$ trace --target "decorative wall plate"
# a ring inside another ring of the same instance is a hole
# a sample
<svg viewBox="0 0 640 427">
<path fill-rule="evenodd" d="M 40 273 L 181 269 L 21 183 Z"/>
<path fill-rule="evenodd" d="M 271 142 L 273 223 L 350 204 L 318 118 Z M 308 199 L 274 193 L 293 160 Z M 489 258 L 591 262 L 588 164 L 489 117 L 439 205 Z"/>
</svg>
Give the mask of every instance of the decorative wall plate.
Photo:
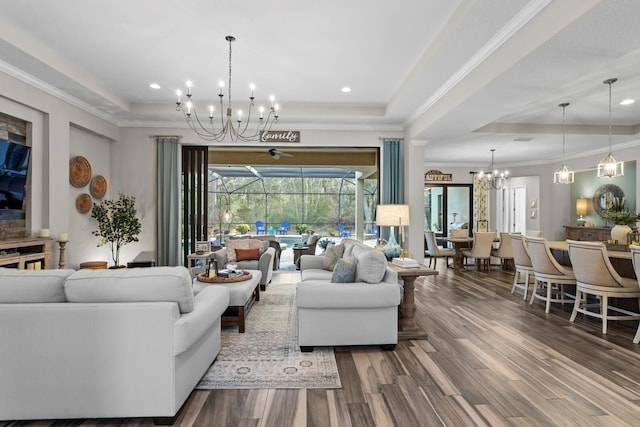
<svg viewBox="0 0 640 427">
<path fill-rule="evenodd" d="M 89 212 L 92 208 L 92 199 L 90 195 L 86 193 L 82 193 L 77 197 L 76 202 L 76 207 L 77 211 L 83 214 L 85 214 Z"/>
<path fill-rule="evenodd" d="M 85 186 L 89 183 L 91 176 L 91 167 L 89 161 L 85 158 L 81 156 L 76 156 L 70 160 L 69 169 L 69 175 L 70 183 L 75 187 L 80 188 Z"/>
<path fill-rule="evenodd" d="M 102 199 L 105 195 L 107 190 L 107 180 L 101 175 L 97 175 L 92 178 L 90 186 L 90 192 L 93 197 L 98 199 Z"/>
</svg>

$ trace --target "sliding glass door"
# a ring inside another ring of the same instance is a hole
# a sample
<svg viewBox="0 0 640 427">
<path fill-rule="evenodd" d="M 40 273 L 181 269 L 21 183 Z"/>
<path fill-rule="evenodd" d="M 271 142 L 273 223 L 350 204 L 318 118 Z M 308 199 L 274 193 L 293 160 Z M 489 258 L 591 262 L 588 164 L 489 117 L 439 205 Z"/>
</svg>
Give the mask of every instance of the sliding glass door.
<svg viewBox="0 0 640 427">
<path fill-rule="evenodd" d="M 424 192 L 424 229 L 434 231 L 439 239 L 440 244 L 442 238 L 449 236 L 451 229 L 466 229 L 470 231 L 473 227 L 472 200 L 472 184 L 443 184 L 441 185 L 426 185 Z"/>
</svg>

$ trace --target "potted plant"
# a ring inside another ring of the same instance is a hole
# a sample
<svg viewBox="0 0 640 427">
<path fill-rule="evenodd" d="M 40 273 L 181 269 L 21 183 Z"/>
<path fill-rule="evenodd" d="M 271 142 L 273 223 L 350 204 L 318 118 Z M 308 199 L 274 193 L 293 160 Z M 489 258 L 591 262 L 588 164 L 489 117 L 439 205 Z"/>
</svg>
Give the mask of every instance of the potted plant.
<svg viewBox="0 0 640 427">
<path fill-rule="evenodd" d="M 627 234 L 632 231 L 631 227 L 635 225 L 640 218 L 639 214 L 633 211 L 629 210 L 625 207 L 626 202 L 624 197 L 614 197 L 611 207 L 599 215 L 606 221 L 615 224 L 611 231 L 611 236 L 612 240 L 626 244 L 627 240 Z"/>
<path fill-rule="evenodd" d="M 235 229 L 235 231 L 241 234 L 245 234 L 250 230 L 250 226 L 247 224 L 237 224 L 234 229 Z"/>
<path fill-rule="evenodd" d="M 301 235 L 305 233 L 309 228 L 310 227 L 306 224 L 296 224 L 296 229 L 297 233 Z"/>
<path fill-rule="evenodd" d="M 141 224 L 139 220 L 136 216 L 135 202 L 135 198 L 119 193 L 119 197 L 116 201 L 103 199 L 99 204 L 94 203 L 92 208 L 91 217 L 97 220 L 98 226 L 97 230 L 91 232 L 100 239 L 97 246 L 101 246 L 105 244 L 110 244 L 113 261 L 116 268 L 120 266 L 119 261 L 119 253 L 121 248 L 128 243 L 139 241 L 138 236 L 141 231 Z"/>
</svg>

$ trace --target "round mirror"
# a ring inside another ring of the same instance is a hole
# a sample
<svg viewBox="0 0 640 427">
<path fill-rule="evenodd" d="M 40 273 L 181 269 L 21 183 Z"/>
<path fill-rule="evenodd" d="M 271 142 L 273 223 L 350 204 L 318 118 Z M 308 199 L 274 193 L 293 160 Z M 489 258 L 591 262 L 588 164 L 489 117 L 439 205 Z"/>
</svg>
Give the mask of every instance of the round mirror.
<svg viewBox="0 0 640 427">
<path fill-rule="evenodd" d="M 601 215 L 613 206 L 615 198 L 624 198 L 624 192 L 619 186 L 611 184 L 606 184 L 597 188 L 597 189 L 593 197 L 593 207 L 597 214 Z"/>
</svg>

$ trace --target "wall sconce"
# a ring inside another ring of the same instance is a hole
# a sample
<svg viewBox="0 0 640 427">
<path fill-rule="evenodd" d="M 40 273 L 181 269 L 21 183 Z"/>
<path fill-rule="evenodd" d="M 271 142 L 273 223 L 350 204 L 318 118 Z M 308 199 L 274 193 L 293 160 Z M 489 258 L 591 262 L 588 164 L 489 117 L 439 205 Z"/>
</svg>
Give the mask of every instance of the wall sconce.
<svg viewBox="0 0 640 427">
<path fill-rule="evenodd" d="M 582 197 L 576 200 L 576 214 L 580 216 L 577 221 L 579 226 L 584 226 L 586 221 L 585 217 L 583 216 L 587 214 L 588 206 L 588 201 L 586 198 Z"/>
</svg>

